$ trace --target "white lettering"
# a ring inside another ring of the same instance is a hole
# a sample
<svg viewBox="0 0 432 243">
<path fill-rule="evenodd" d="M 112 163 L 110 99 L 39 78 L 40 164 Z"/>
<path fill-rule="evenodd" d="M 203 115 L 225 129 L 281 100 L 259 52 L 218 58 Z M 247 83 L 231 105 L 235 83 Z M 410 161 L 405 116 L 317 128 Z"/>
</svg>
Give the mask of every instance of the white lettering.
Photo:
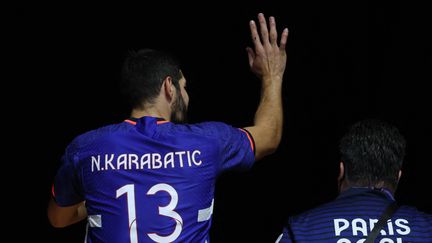
<svg viewBox="0 0 432 243">
<path fill-rule="evenodd" d="M 388 234 L 390 235 L 394 235 L 394 233 L 393 224 L 391 220 L 388 220 L 387 224 L 388 228 Z"/>
<path fill-rule="evenodd" d="M 123 167 L 123 169 L 126 170 L 127 168 L 127 154 L 121 154 L 117 159 L 117 169 L 121 169 L 122 165 Z"/>
<path fill-rule="evenodd" d="M 202 155 L 200 154 L 202 153 L 198 150 L 194 150 L 196 151 L 193 151 L 192 156 L 192 160 L 195 165 L 200 166 L 202 164 L 202 160 L 199 160 L 197 163 L 196 154 Z"/>
<path fill-rule="evenodd" d="M 343 238 L 341 239 L 340 239 L 336 242 L 339 243 L 351 243 L 351 241 L 347 239 Z"/>
<path fill-rule="evenodd" d="M 108 154 L 106 154 L 105 157 L 105 170 L 108 170 L 108 166 L 109 164 L 110 168 L 114 170 L 115 168 L 112 163 L 112 162 L 114 159 L 114 154 L 111 154 L 111 156 L 108 160 Z"/>
<path fill-rule="evenodd" d="M 161 156 L 160 154 L 155 153 L 153 154 L 152 155 L 152 169 L 158 169 L 162 167 Z"/>
<path fill-rule="evenodd" d="M 150 154 L 144 154 L 141 158 L 140 164 L 141 164 L 140 168 L 142 169 L 140 170 L 144 169 L 144 166 L 147 165 L 147 169 L 150 169 Z"/>
<path fill-rule="evenodd" d="M 384 238 L 380 240 L 379 243 L 394 243 L 394 241 L 388 238 Z"/>
<path fill-rule="evenodd" d="M 92 173 L 94 171 L 94 167 L 96 166 L 96 170 L 99 171 L 100 169 L 100 154 L 99 156 L 98 154 L 96 159 L 93 155 L 92 157 L 91 155 L 92 161 L 91 165 L 92 163 L 91 169 Z"/>
<path fill-rule="evenodd" d="M 366 221 L 360 218 L 357 218 L 352 221 L 352 231 L 354 236 L 357 236 L 359 231 L 360 232 L 361 232 L 363 236 L 366 236 L 367 234 L 367 226 Z"/>
<path fill-rule="evenodd" d="M 133 169 L 137 170 L 152 169 L 168 169 L 201 166 L 203 162 L 201 158 L 201 150 L 194 150 L 192 151 L 185 151 L 169 152 L 165 154 L 156 153 L 136 154 L 128 154 L 128 153 L 116 155 L 115 154 L 93 155 L 91 157 L 91 172 L 99 171 L 120 170 L 129 170 Z"/>
<path fill-rule="evenodd" d="M 408 226 L 409 222 L 407 220 L 403 219 L 397 219 L 395 222 L 396 226 L 400 227 L 402 229 L 396 229 L 396 232 L 399 234 L 404 235 L 408 235 L 410 232 L 410 227 Z"/>
<path fill-rule="evenodd" d="M 378 219 L 369 219 L 370 231 L 372 231 L 375 225 L 378 221 Z M 384 230 L 380 230 L 380 234 L 382 235 L 386 235 L 386 232 Z"/>
<path fill-rule="evenodd" d="M 179 151 L 181 152 L 175 152 L 175 154 L 179 156 L 180 167 L 183 168 L 183 159 L 182 155 L 183 155 L 187 152 L 183 151 Z"/>
<path fill-rule="evenodd" d="M 171 168 L 174 168 L 174 153 L 172 152 L 168 153 L 164 156 L 164 168 L 167 168 L 168 164 L 171 164 Z"/>
<path fill-rule="evenodd" d="M 340 236 L 341 232 L 349 227 L 349 221 L 345 219 L 334 219 L 334 224 L 335 234 L 336 236 Z M 342 226 L 341 224 L 342 222 Z M 342 241 L 341 243 L 343 243 Z"/>
<path fill-rule="evenodd" d="M 185 152 L 187 153 L 187 157 L 188 161 L 187 159 L 189 167 L 193 166 L 191 164 L 191 162 L 190 151 Z"/>
<path fill-rule="evenodd" d="M 138 169 L 139 167 L 138 160 L 138 156 L 135 154 L 129 154 L 129 169 L 132 169 L 132 164 L 136 165 L 135 166 L 135 169 Z"/>
</svg>

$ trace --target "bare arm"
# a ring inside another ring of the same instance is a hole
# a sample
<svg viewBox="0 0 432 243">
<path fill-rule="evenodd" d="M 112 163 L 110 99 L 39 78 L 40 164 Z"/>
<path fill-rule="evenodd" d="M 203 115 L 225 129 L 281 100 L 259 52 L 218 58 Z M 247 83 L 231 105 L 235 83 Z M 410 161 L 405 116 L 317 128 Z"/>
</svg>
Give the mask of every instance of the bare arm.
<svg viewBox="0 0 432 243">
<path fill-rule="evenodd" d="M 61 207 L 57 205 L 53 198 L 51 198 L 48 208 L 48 217 L 51 225 L 58 228 L 65 227 L 78 222 L 86 218 L 87 216 L 87 212 L 84 201 L 74 205 L 65 207 Z"/>
<path fill-rule="evenodd" d="M 274 17 L 269 17 L 270 33 L 268 30 L 266 20 L 263 14 L 258 14 L 261 36 L 261 40 L 254 21 L 250 21 L 250 27 L 254 48 L 247 47 L 249 63 L 252 72 L 256 74 L 261 79 L 262 83 L 261 99 L 254 118 L 254 125 L 249 127 L 245 127 L 252 135 L 255 141 L 256 151 L 255 160 L 259 160 L 265 156 L 274 152 L 279 145 L 282 136 L 283 118 L 282 95 L 282 87 L 283 75 L 286 64 L 286 53 L 285 48 L 289 31 L 285 27 L 281 37 L 280 44 L 277 43 L 277 37 L 276 25 Z"/>
</svg>

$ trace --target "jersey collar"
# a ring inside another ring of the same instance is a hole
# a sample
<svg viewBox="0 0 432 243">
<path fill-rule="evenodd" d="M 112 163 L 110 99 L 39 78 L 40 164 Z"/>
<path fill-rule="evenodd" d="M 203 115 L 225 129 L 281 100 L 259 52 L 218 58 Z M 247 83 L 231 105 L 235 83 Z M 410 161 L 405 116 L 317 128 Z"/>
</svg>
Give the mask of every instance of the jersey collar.
<svg viewBox="0 0 432 243">
<path fill-rule="evenodd" d="M 139 120 L 155 120 L 157 125 L 169 122 L 163 118 L 158 117 L 144 116 L 140 118 L 130 117 L 127 119 L 125 119 L 125 122 L 127 122 L 131 124 L 135 125 L 141 121 Z M 144 121 L 143 123 L 145 123 Z"/>
<path fill-rule="evenodd" d="M 379 188 L 361 187 L 352 187 L 340 193 L 339 198 L 356 195 L 360 194 L 371 193 L 382 196 L 389 200 L 394 201 L 395 201 L 395 199 L 392 193 L 388 189 L 384 188 Z"/>
</svg>

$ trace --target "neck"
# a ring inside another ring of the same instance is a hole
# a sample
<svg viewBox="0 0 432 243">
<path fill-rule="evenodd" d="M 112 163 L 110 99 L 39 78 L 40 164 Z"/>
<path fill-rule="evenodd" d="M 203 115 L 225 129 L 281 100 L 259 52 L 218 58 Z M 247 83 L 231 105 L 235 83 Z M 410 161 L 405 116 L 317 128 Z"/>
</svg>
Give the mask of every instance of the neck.
<svg viewBox="0 0 432 243">
<path fill-rule="evenodd" d="M 168 121 L 170 121 L 170 117 L 169 112 L 164 112 L 163 109 L 159 109 L 156 107 L 151 107 L 147 108 L 134 108 L 131 113 L 131 117 L 138 118 L 145 116 L 157 117 L 162 118 Z"/>
</svg>

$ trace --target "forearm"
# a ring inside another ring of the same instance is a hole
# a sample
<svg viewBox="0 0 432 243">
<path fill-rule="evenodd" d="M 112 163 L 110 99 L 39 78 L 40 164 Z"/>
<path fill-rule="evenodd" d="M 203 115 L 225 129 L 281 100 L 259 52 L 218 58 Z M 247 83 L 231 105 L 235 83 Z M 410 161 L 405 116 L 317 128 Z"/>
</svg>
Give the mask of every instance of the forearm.
<svg viewBox="0 0 432 243">
<path fill-rule="evenodd" d="M 260 102 L 256 111 L 254 119 L 254 126 L 260 126 L 270 128 L 269 132 L 274 134 L 272 135 L 278 136 L 280 141 L 283 120 L 282 93 L 282 85 L 281 78 L 276 78 L 280 80 L 274 82 L 274 81 L 269 84 L 265 84 L 263 81 L 263 86 L 262 88 Z"/>
<path fill-rule="evenodd" d="M 48 217 L 51 224 L 55 227 L 65 227 L 78 222 L 86 218 L 87 216 L 87 211 L 85 206 L 85 202 L 82 202 L 75 205 L 66 207 L 62 207 L 58 206 L 56 202 L 52 198 L 48 208 Z"/>
<path fill-rule="evenodd" d="M 254 118 L 254 122 L 253 126 L 245 128 L 252 134 L 255 139 L 256 149 L 256 160 L 258 160 L 265 156 L 274 152 L 277 148 L 280 142 L 282 136 L 283 124 L 282 88 L 282 84 L 281 80 L 274 80 L 269 84 L 263 83 L 260 101 Z"/>
</svg>

